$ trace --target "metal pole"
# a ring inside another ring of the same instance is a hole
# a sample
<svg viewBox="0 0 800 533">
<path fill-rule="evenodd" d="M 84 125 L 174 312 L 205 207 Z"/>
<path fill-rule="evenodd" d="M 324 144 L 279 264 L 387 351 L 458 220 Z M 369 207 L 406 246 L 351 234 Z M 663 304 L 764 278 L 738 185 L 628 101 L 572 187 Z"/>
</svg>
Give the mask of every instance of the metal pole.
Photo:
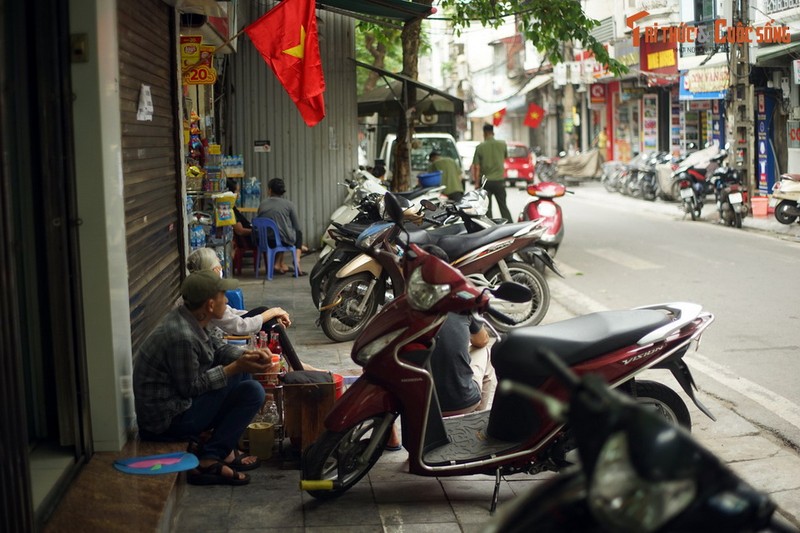
<svg viewBox="0 0 800 533">
<path fill-rule="evenodd" d="M 729 91 L 727 108 L 729 133 L 733 154 L 733 163 L 742 174 L 742 180 L 748 191 L 748 198 L 751 199 L 757 190 L 754 157 L 754 88 L 750 82 L 749 76 L 751 71 L 748 42 L 735 42 L 730 45 L 730 67 L 731 85 Z M 733 27 L 740 22 L 746 28 L 749 24 L 749 0 L 733 0 L 732 19 L 728 26 Z"/>
</svg>

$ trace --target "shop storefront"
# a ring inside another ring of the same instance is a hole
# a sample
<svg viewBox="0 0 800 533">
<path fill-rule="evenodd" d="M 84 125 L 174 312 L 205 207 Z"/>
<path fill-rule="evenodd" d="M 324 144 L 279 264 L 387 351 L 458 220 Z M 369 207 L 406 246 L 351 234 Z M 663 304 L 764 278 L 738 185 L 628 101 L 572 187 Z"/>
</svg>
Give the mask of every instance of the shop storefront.
<svg viewBox="0 0 800 533">
<path fill-rule="evenodd" d="M 641 105 L 644 88 L 639 86 L 638 80 L 626 80 L 619 83 L 619 91 L 614 92 L 614 106 L 613 152 L 615 160 L 628 161 L 636 154 L 642 151 L 640 130 L 641 120 Z"/>
<path fill-rule="evenodd" d="M 690 143 L 699 149 L 707 144 L 716 142 L 720 146 L 724 146 L 726 142 L 725 127 L 725 96 L 730 83 L 728 69 L 724 65 L 706 68 L 692 69 L 681 76 L 679 98 L 682 105 L 681 110 L 682 114 L 683 134 L 680 139 L 680 149 L 684 151 L 690 148 Z"/>
</svg>

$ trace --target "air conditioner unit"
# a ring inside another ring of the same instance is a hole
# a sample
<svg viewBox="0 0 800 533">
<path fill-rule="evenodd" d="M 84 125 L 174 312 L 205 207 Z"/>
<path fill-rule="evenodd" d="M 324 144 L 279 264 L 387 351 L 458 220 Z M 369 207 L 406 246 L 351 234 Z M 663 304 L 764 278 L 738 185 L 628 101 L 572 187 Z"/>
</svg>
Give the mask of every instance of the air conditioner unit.
<svg viewBox="0 0 800 533">
<path fill-rule="evenodd" d="M 420 122 L 427 125 L 436 124 L 438 121 L 438 114 L 433 113 L 435 114 L 422 114 L 420 117 Z"/>
</svg>

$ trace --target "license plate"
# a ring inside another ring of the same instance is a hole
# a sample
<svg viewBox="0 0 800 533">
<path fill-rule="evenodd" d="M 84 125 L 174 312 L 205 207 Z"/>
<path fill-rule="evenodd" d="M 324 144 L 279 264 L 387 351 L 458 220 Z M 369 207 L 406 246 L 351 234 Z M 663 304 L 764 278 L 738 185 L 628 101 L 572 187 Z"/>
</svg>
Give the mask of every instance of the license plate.
<svg viewBox="0 0 800 533">
<path fill-rule="evenodd" d="M 512 170 L 508 170 L 507 175 L 508 177 L 513 178 L 517 178 L 518 176 L 518 170 L 510 169 Z"/>
<path fill-rule="evenodd" d="M 680 196 L 685 199 L 690 198 L 694 196 L 694 191 L 690 188 L 680 189 Z"/>
<path fill-rule="evenodd" d="M 742 193 L 739 192 L 729 193 L 728 199 L 731 204 L 741 204 L 743 199 L 742 197 Z"/>
</svg>

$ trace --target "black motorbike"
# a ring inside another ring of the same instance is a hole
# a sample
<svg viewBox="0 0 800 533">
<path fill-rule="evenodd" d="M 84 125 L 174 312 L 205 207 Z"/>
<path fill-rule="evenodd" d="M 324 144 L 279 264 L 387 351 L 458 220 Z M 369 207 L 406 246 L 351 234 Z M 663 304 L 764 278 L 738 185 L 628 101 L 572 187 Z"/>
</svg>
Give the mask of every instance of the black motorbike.
<svg viewBox="0 0 800 533">
<path fill-rule="evenodd" d="M 749 213 L 747 197 L 747 192 L 742 180 L 740 171 L 727 165 L 720 165 L 712 174 L 711 179 L 714 189 L 716 204 L 721 223 L 727 226 L 738 228 L 742 228 L 742 220 Z M 718 157 L 721 163 L 728 157 L 727 146 Z"/>
<path fill-rule="evenodd" d="M 662 196 L 662 192 L 656 172 L 657 165 L 672 162 L 672 156 L 670 152 L 662 151 L 654 154 L 650 157 L 640 166 L 637 179 L 633 186 L 634 192 L 633 196 L 641 198 L 648 201 L 655 201 L 657 197 Z"/>
<path fill-rule="evenodd" d="M 542 379 L 553 378 L 568 385 L 571 391 L 568 403 L 525 385 L 507 381 L 501 382 L 500 389 L 530 398 L 543 406 L 548 415 L 569 425 L 580 457 L 580 463 L 547 480 L 502 508 L 500 514 L 486 527 L 485 532 L 601 532 L 642 533 L 704 531 L 747 532 L 765 530 L 796 533 L 798 530 L 778 515 L 776 505 L 767 494 L 750 486 L 685 431 L 620 393 L 613 390 L 596 374 L 586 374 L 580 378 L 552 353 L 544 353 L 537 362 L 545 374 Z"/>
</svg>

